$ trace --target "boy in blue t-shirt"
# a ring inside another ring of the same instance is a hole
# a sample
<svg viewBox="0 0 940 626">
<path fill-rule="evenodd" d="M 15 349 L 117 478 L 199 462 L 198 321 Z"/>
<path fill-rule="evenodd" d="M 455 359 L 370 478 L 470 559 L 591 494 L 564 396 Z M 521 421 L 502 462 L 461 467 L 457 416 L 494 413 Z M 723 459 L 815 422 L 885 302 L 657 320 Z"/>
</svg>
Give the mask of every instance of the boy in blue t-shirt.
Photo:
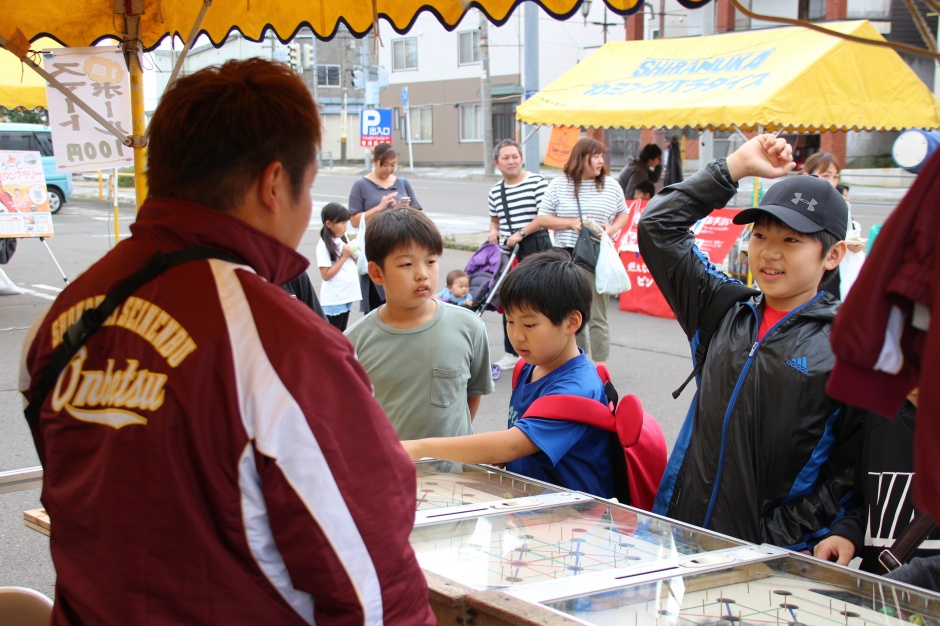
<svg viewBox="0 0 940 626">
<path fill-rule="evenodd" d="M 542 396 L 563 394 L 581 396 L 607 403 L 602 381 L 593 366 L 576 344 L 576 337 L 589 319 L 593 291 L 591 276 L 562 251 L 548 251 L 529 256 L 511 271 L 501 287 L 499 296 L 506 314 L 508 336 L 514 348 L 525 362 L 510 401 L 508 430 L 447 438 L 430 438 L 401 442 L 414 461 L 427 456 L 469 463 L 505 463 L 508 470 L 568 488 L 607 498 L 613 496 L 613 481 L 609 443 L 610 433 L 588 425 L 568 421 L 534 417 L 521 418 L 533 401 Z"/>
</svg>

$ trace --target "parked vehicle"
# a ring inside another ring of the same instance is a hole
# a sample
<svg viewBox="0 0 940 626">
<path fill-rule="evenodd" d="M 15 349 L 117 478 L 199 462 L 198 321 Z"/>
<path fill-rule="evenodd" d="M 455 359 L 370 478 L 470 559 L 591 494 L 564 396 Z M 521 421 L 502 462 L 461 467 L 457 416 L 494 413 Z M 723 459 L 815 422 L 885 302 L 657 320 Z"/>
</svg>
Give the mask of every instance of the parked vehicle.
<svg viewBox="0 0 940 626">
<path fill-rule="evenodd" d="M 71 173 L 61 173 L 56 170 L 56 166 L 50 129 L 40 124 L 0 123 L 0 150 L 14 150 L 37 151 L 41 153 L 45 180 L 49 196 L 49 201 L 51 213 L 55 214 L 59 212 L 64 204 L 68 202 L 73 188 Z"/>
</svg>

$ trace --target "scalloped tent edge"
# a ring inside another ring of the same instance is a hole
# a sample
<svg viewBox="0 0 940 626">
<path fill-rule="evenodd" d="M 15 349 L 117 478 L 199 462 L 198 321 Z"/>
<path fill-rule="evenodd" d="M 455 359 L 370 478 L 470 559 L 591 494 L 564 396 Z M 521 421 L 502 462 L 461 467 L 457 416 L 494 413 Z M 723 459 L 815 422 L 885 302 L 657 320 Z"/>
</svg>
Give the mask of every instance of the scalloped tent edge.
<svg viewBox="0 0 940 626">
<path fill-rule="evenodd" d="M 848 130 L 892 130 L 940 127 L 940 103 L 894 49 L 857 43 L 801 27 L 787 27 L 692 38 L 608 43 L 517 107 L 517 119 L 531 125 L 633 128 L 686 127 L 715 130 L 760 128 L 804 132 Z M 832 31 L 884 41 L 868 21 L 828 23 Z"/>
</svg>

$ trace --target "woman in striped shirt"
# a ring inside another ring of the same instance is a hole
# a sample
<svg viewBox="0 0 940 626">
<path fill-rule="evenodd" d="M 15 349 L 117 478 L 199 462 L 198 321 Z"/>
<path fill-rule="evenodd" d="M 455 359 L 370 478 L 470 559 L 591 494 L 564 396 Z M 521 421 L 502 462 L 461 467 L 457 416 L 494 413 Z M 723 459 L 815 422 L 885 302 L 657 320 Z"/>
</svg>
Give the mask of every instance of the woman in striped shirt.
<svg viewBox="0 0 940 626">
<path fill-rule="evenodd" d="M 545 228 L 555 231 L 555 246 L 572 252 L 583 223 L 594 223 L 612 236 L 626 224 L 628 217 L 623 191 L 617 181 L 610 177 L 604 158 L 606 149 L 603 143 L 585 136 L 575 144 L 561 175 L 551 181 L 539 205 L 538 215 L 525 230 Z M 595 289 L 587 332 L 578 334 L 578 344 L 595 363 L 605 363 L 609 356 L 609 332 L 607 311 L 610 295 L 598 293 Z M 518 242 L 516 233 L 507 243 L 510 250 Z"/>
</svg>

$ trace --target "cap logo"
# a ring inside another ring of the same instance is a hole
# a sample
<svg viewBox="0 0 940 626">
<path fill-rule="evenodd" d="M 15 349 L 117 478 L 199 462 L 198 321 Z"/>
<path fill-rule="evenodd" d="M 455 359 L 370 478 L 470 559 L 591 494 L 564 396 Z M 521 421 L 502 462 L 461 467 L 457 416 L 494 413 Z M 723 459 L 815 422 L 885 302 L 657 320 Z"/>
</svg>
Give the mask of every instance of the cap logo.
<svg viewBox="0 0 940 626">
<path fill-rule="evenodd" d="M 814 212 L 814 207 L 817 203 L 814 199 L 804 200 L 801 192 L 795 192 L 795 197 L 790 201 L 794 204 L 798 204 L 801 202 L 807 205 L 807 210 L 813 212 Z"/>
</svg>

